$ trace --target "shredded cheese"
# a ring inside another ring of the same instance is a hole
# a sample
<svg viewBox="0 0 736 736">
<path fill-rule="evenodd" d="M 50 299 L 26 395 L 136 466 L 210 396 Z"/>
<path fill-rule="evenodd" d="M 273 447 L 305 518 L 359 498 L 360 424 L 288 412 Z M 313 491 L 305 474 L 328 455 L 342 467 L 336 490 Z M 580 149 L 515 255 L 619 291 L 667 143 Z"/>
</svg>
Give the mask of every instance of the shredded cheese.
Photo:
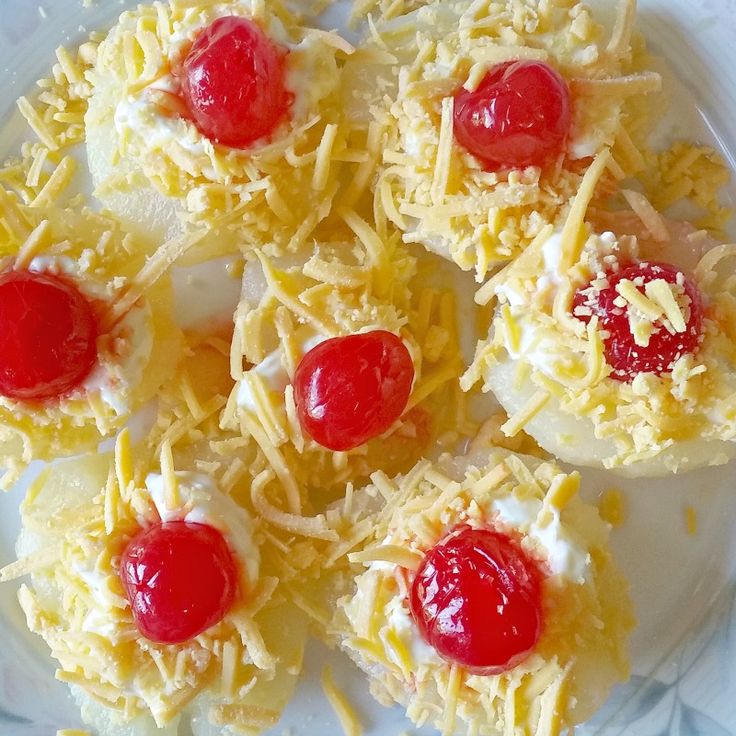
<svg viewBox="0 0 736 736">
<path fill-rule="evenodd" d="M 534 394 L 522 408 L 514 415 L 510 417 L 504 425 L 502 425 L 501 430 L 506 436 L 512 437 L 522 430 L 525 425 L 535 416 L 540 412 L 549 401 L 551 397 L 548 392 L 541 390 Z"/>
<path fill-rule="evenodd" d="M 616 284 L 616 291 L 631 305 L 644 315 L 648 319 L 653 322 L 657 320 L 664 312 L 663 308 L 639 291 L 634 283 L 628 279 L 623 279 Z"/>
<path fill-rule="evenodd" d="M 623 189 L 622 194 L 634 212 L 638 215 L 649 232 L 655 241 L 660 242 L 667 242 L 670 238 L 669 232 L 664 217 L 655 209 L 644 195 L 634 191 Z"/>
<path fill-rule="evenodd" d="M 697 511 L 693 506 L 689 504 L 685 506 L 685 520 L 687 533 L 691 536 L 696 536 L 698 529 L 698 522 Z"/>
<path fill-rule="evenodd" d="M 655 279 L 646 283 L 645 292 L 648 298 L 657 304 L 664 313 L 672 326 L 677 333 L 682 333 L 686 331 L 687 327 L 683 313 L 672 291 L 671 285 L 663 279 Z"/>
<path fill-rule="evenodd" d="M 171 445 L 168 438 L 162 442 L 160 457 L 161 474 L 163 478 L 164 498 L 165 505 L 167 510 L 173 511 L 181 506 L 181 497 L 179 491 L 179 483 L 174 468 L 173 458 Z"/>
<path fill-rule="evenodd" d="M 56 139 L 27 98 L 21 97 L 18 101 L 18 109 L 44 145 L 51 151 L 55 151 L 59 149 L 59 145 Z"/>
<path fill-rule="evenodd" d="M 587 209 L 592 199 L 597 185 L 610 159 L 610 153 L 607 149 L 598 154 L 586 172 L 575 196 L 562 232 L 563 256 L 560 260 L 560 274 L 562 275 L 578 261 L 583 244 L 584 236 L 584 220 Z"/>
<path fill-rule="evenodd" d="M 442 100 L 442 108 L 438 147 L 431 189 L 432 201 L 436 204 L 443 204 L 445 198 L 452 162 L 453 130 L 453 117 L 454 101 L 452 97 L 448 97 Z"/>
<path fill-rule="evenodd" d="M 323 690 L 325 695 L 337 716 L 345 736 L 360 736 L 363 732 L 360 722 L 356 713 L 344 694 L 337 686 L 334 681 L 331 668 L 327 665 L 323 670 L 321 680 Z"/>
<path fill-rule="evenodd" d="M 165 275 L 170 267 L 185 253 L 204 238 L 206 231 L 201 231 L 176 237 L 160 246 L 153 256 L 148 259 L 131 284 L 123 293 L 108 309 L 102 323 L 103 329 L 109 330 L 124 317 L 149 288 Z"/>
</svg>

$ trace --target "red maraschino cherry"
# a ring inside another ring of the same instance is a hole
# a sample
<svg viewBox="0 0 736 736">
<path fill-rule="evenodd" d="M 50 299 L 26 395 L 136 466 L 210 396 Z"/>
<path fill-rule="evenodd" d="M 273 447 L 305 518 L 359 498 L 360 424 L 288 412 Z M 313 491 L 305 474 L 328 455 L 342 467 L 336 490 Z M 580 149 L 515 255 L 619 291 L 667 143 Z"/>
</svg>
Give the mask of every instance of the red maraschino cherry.
<svg viewBox="0 0 736 736">
<path fill-rule="evenodd" d="M 384 433 L 403 413 L 406 407 L 414 378 L 414 366 L 408 350 L 399 337 L 387 331 L 377 330 L 370 332 L 329 339 L 321 343 L 307 353 L 298 365 L 294 380 L 295 401 L 301 426 L 318 444 L 335 451 L 348 450 Z"/>
<path fill-rule="evenodd" d="M 607 276 L 608 286 L 600 291 L 586 287 L 577 291 L 573 301 L 573 313 L 586 323 L 593 314 L 599 317 L 600 325 L 608 334 L 604 341 L 606 360 L 613 370 L 610 377 L 625 382 L 631 382 L 639 373 L 653 373 L 659 376 L 670 371 L 673 363 L 685 354 L 697 352 L 703 333 L 703 311 L 702 298 L 698 287 L 676 267 L 666 263 L 640 262 L 626 267 Z M 637 345 L 631 330 L 627 308 L 618 306 L 614 302 L 620 297 L 615 287 L 623 280 L 632 281 L 640 292 L 644 294 L 646 284 L 657 279 L 662 279 L 682 292 L 682 306 L 686 323 L 684 332 L 670 332 L 660 318 L 654 323 L 647 347 Z"/>
<path fill-rule="evenodd" d="M 482 161 L 484 168 L 490 170 L 523 168 L 529 166 L 544 166 L 564 152 L 571 123 L 571 107 L 569 90 L 563 78 L 548 65 L 537 61 L 517 61 L 500 64 L 489 71 L 475 90 L 470 92 L 463 88 L 454 97 L 454 135 L 459 144 Z"/>
<path fill-rule="evenodd" d="M 543 620 L 541 589 L 541 573 L 536 562 L 530 559 L 515 540 L 497 531 L 464 526 L 456 529 L 427 553 L 414 579 L 410 595 L 411 612 L 422 636 L 444 659 L 459 664 L 475 674 L 497 674 L 515 666 L 525 659 L 534 648 L 540 636 Z"/>
<path fill-rule="evenodd" d="M 61 397 L 78 387 L 90 372 L 97 359 L 98 322 L 91 304 L 70 280 L 48 273 L 20 270 L 6 272 L 0 275 L 0 394 L 16 400 L 41 400 Z"/>
<path fill-rule="evenodd" d="M 202 134 L 219 144 L 244 149 L 259 139 L 271 136 L 280 123 L 288 118 L 293 96 L 286 88 L 286 58 L 288 51 L 273 42 L 255 22 L 244 17 L 228 16 L 216 20 L 199 34 L 183 63 L 182 95 L 193 121 Z"/>
<path fill-rule="evenodd" d="M 120 566 L 120 576 L 136 625 L 144 637 L 157 643 L 174 644 L 189 640 L 221 621 L 233 604 L 237 591 L 237 569 L 234 557 L 225 539 L 220 531 L 209 525 L 182 521 L 171 521 L 154 525 L 140 532 L 130 541 L 123 554 Z"/>
</svg>

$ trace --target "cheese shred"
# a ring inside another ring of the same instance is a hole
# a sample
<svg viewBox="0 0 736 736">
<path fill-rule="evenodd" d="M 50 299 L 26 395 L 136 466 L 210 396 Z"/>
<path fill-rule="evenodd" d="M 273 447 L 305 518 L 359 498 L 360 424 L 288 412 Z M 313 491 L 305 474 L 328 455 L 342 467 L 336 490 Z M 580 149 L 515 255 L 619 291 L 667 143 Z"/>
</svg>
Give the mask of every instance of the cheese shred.
<svg viewBox="0 0 736 736">
<path fill-rule="evenodd" d="M 335 684 L 331 668 L 327 665 L 323 670 L 321 678 L 321 682 L 324 694 L 337 716 L 345 736 L 361 736 L 363 729 L 358 718 L 357 714 L 345 695 Z"/>
</svg>

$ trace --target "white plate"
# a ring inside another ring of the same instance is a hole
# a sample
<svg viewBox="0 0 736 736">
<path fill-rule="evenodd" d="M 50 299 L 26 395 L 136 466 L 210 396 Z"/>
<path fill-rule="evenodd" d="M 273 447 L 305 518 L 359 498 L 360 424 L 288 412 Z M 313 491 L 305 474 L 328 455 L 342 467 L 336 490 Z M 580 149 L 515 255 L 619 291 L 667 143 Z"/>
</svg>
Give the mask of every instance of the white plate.
<svg viewBox="0 0 736 736">
<path fill-rule="evenodd" d="M 590 500 L 607 487 L 625 488 L 630 503 L 627 525 L 614 532 L 615 552 L 629 577 L 639 619 L 632 646 L 633 677 L 627 685 L 618 688 L 594 720 L 575 732 L 584 735 L 668 736 L 736 736 L 736 486 L 733 466 L 657 481 L 623 482 L 603 473 L 585 472 L 586 492 Z M 670 134 L 716 144 L 736 172 L 736 0 L 640 0 L 639 24 L 653 49 L 668 59 L 682 85 L 675 88 L 674 108 L 668 119 Z M 101 0 L 86 10 L 75 0 L 19 0 L 0 0 L 0 157 L 13 152 L 26 132 L 14 107 L 15 97 L 30 91 L 34 80 L 49 72 L 56 46 L 81 41 L 90 30 L 109 26 L 122 8 L 134 4 L 125 0 Z M 26 631 L 15 597 L 15 585 L 3 585 L 0 590 L 0 736 L 48 736 L 58 728 L 82 725 L 64 686 L 53 679 L 53 665 L 44 644 Z M 337 678 L 359 710 L 367 735 L 398 736 L 401 731 L 417 734 L 398 709 L 386 710 L 373 703 L 367 695 L 363 680 L 350 663 L 315 644 L 310 647 L 307 672 L 299 692 L 274 734 L 290 728 L 292 736 L 323 736 L 342 733 L 320 690 L 319 676 L 324 661 L 332 662 Z M 0 567 L 13 559 L 13 543 L 18 530 L 17 508 L 23 493 L 20 488 L 0 498 Z M 694 537 L 685 533 L 685 504 L 695 507 L 699 530 Z M 337 25 L 345 7 L 341 2 L 333 6 L 329 26 Z"/>
</svg>

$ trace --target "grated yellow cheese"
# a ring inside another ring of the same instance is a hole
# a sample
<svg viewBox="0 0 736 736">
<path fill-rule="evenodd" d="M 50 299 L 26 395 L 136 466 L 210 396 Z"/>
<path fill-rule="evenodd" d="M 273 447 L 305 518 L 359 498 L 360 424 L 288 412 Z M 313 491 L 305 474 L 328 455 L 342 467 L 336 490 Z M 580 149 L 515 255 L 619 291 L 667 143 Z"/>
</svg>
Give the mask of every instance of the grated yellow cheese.
<svg viewBox="0 0 736 736">
<path fill-rule="evenodd" d="M 698 530 L 698 518 L 696 509 L 692 505 L 688 504 L 685 507 L 685 522 L 688 535 L 695 536 Z"/>
<path fill-rule="evenodd" d="M 646 283 L 645 292 L 648 298 L 659 306 L 666 316 L 676 333 L 682 333 L 686 331 L 687 327 L 683 313 L 673 293 L 671 285 L 663 279 L 655 279 Z"/>
<path fill-rule="evenodd" d="M 54 136 L 27 98 L 21 96 L 17 103 L 19 110 L 30 126 L 44 145 L 51 151 L 55 151 L 59 149 L 59 144 Z"/>
<path fill-rule="evenodd" d="M 25 175 L 26 177 L 24 183 L 26 188 L 30 189 L 38 186 L 46 161 L 49 151 L 44 145 L 36 145 L 31 155 L 32 160 Z M 7 161 L 0 171 L 0 179 L 5 180 L 7 183 L 15 177 L 21 177 L 24 173 L 22 164 Z"/>
<path fill-rule="evenodd" d="M 594 79 L 571 79 L 571 87 L 575 92 L 583 94 L 598 93 L 606 95 L 610 94 L 624 96 L 650 93 L 661 91 L 661 77 L 657 72 L 647 71 L 618 78 Z"/>
<path fill-rule="evenodd" d="M 197 232 L 175 237 L 160 246 L 144 265 L 121 296 L 109 307 L 102 321 L 103 329 L 108 330 L 123 318 L 142 296 L 149 289 L 166 274 L 172 265 L 191 248 L 204 238 L 206 231 Z"/>
<path fill-rule="evenodd" d="M 19 248 L 18 253 L 15 259 L 14 270 L 22 270 L 27 269 L 34 257 L 49 244 L 50 224 L 48 220 L 44 219 L 34 228 Z"/>
<path fill-rule="evenodd" d="M 393 563 L 399 566 L 412 570 L 417 570 L 422 561 L 422 557 L 401 547 L 393 545 L 382 545 L 382 546 L 347 555 L 351 562 L 366 562 L 381 561 Z"/>
<path fill-rule="evenodd" d="M 332 151 L 338 134 L 338 125 L 329 123 L 326 127 L 319 145 L 316 152 L 316 158 L 312 181 L 312 186 L 315 191 L 323 191 L 328 185 Z"/>
<path fill-rule="evenodd" d="M 286 273 L 277 271 L 266 256 L 258 250 L 257 255 L 261 264 L 270 291 L 276 299 L 299 318 L 304 321 L 311 324 L 318 333 L 334 337 L 336 330 L 332 322 L 332 317 L 319 314 L 316 310 L 308 308 L 300 299 L 293 280 Z"/>
<path fill-rule="evenodd" d="M 323 670 L 321 678 L 321 682 L 324 694 L 338 717 L 341 726 L 345 736 L 360 736 L 363 732 L 361 724 L 355 711 L 344 694 L 337 686 L 334 681 L 331 668 L 327 665 Z"/>
<path fill-rule="evenodd" d="M 502 463 L 492 468 L 472 484 L 471 489 L 474 495 L 480 496 L 488 493 L 495 489 L 500 483 L 507 479 L 510 473 L 509 468 Z"/>
<path fill-rule="evenodd" d="M 570 474 L 560 474 L 554 477 L 544 500 L 545 506 L 554 508 L 558 510 L 564 509 L 579 491 L 581 478 L 579 472 L 575 471 Z"/>
<path fill-rule="evenodd" d="M 208 716 L 211 723 L 215 725 L 233 727 L 247 731 L 260 731 L 275 726 L 280 718 L 280 712 L 265 707 L 254 705 L 246 705 L 235 703 L 213 705 L 208 712 Z"/>
<path fill-rule="evenodd" d="M 48 567 L 54 563 L 58 557 L 59 549 L 53 546 L 44 548 L 25 557 L 7 565 L 0 569 L 0 582 L 7 582 L 21 578 L 34 572 Z"/>
<path fill-rule="evenodd" d="M 119 486 L 117 485 L 113 468 L 111 468 L 108 474 L 107 482 L 104 491 L 104 509 L 105 531 L 108 535 L 112 534 L 115 529 L 119 519 L 118 506 L 120 495 Z"/>
<path fill-rule="evenodd" d="M 560 261 L 560 274 L 562 275 L 578 261 L 583 244 L 585 214 L 592 199 L 596 188 L 610 160 L 610 152 L 606 149 L 597 155 L 583 177 L 573 201 L 562 232 L 563 255 Z"/>
<path fill-rule="evenodd" d="M 2 214 L 2 221 L 7 234 L 22 243 L 30 234 L 32 229 L 28 220 L 18 206 L 17 202 L 8 192 L 4 187 L 0 186 L 0 214 Z"/>
<path fill-rule="evenodd" d="M 439 132 L 439 140 L 431 190 L 432 201 L 436 204 L 443 204 L 445 197 L 452 163 L 453 135 L 453 120 L 454 98 L 447 97 L 442 100 L 441 122 Z"/>
<path fill-rule="evenodd" d="M 639 311 L 648 319 L 653 322 L 657 320 L 663 314 L 664 310 L 661 306 L 653 301 L 638 290 L 633 282 L 627 279 L 623 279 L 616 284 L 616 290 L 625 300 Z"/>
<path fill-rule="evenodd" d="M 179 390 L 185 401 L 190 414 L 196 420 L 200 420 L 204 418 L 204 410 L 191 383 L 191 379 L 185 367 L 180 371 Z"/>
<path fill-rule="evenodd" d="M 279 407 L 276 402 L 281 396 L 275 397 L 264 378 L 255 372 L 247 372 L 240 381 L 248 387 L 255 403 L 255 416 L 268 437 L 268 440 L 275 449 L 288 441 L 288 436 L 283 427 L 284 422 Z"/>
<path fill-rule="evenodd" d="M 383 294 L 389 285 L 387 277 L 390 271 L 390 264 L 385 246 L 378 234 L 372 227 L 353 210 L 341 209 L 338 213 L 348 226 L 353 231 L 365 248 L 372 264 L 379 274 L 379 279 L 382 275 L 386 280 L 375 286 L 379 294 Z"/>
<path fill-rule="evenodd" d="M 253 506 L 262 517 L 275 526 L 293 533 L 300 534 L 307 537 L 332 541 L 336 541 L 338 536 L 334 529 L 330 528 L 324 515 L 318 515 L 314 517 L 308 517 L 292 513 L 288 513 L 281 511 L 267 500 L 264 487 L 273 479 L 272 471 L 266 469 L 252 480 L 251 495 Z"/>
<path fill-rule="evenodd" d="M 280 194 L 278 189 L 274 183 L 270 182 L 266 192 L 266 201 L 271 210 L 281 222 L 290 225 L 294 223 L 294 213 L 284 198 Z"/>
<path fill-rule="evenodd" d="M 548 224 L 538 234 L 521 255 L 483 284 L 476 293 L 475 302 L 480 305 L 487 305 L 495 295 L 497 287 L 503 283 L 511 280 L 518 274 L 523 274 L 534 268 L 541 257 L 541 248 L 547 242 L 554 232 L 553 224 Z"/>
<path fill-rule="evenodd" d="M 598 509 L 601 517 L 615 528 L 623 525 L 626 519 L 626 501 L 622 492 L 619 489 L 613 488 L 605 491 L 602 496 L 598 504 Z"/>
<path fill-rule="evenodd" d="M 348 210 L 354 206 L 366 189 L 370 180 L 374 175 L 377 162 L 382 152 L 381 148 L 383 142 L 384 130 L 383 126 L 372 120 L 368 128 L 364 149 L 367 156 L 353 172 L 351 182 L 341 195 L 338 203 L 339 207 Z"/>
<path fill-rule="evenodd" d="M 507 437 L 513 437 L 521 431 L 526 424 L 544 408 L 549 401 L 551 397 L 547 391 L 539 390 L 533 395 L 517 413 L 510 417 L 504 425 L 502 425 L 501 430 Z"/>
<path fill-rule="evenodd" d="M 243 412 L 240 417 L 243 434 L 250 436 L 254 439 L 265 455 L 275 475 L 280 481 L 286 494 L 287 501 L 291 516 L 298 516 L 301 511 L 301 499 L 297 482 L 279 450 L 275 447 L 255 417 L 248 412 Z M 265 475 L 260 474 L 264 484 L 269 480 Z M 254 479 L 253 489 L 258 488 Z M 262 507 L 266 508 L 264 496 Z"/>
<path fill-rule="evenodd" d="M 501 314 L 509 341 L 509 345 L 512 351 L 516 352 L 520 352 L 522 334 L 519 326 L 513 315 L 509 305 L 505 304 L 501 308 Z"/>
<path fill-rule="evenodd" d="M 446 695 L 446 699 L 444 705 L 444 715 L 442 727 L 442 736 L 452 736 L 455 730 L 456 716 L 456 712 L 460 695 L 462 673 L 462 669 L 457 663 L 453 663 L 450 668 Z"/>
<path fill-rule="evenodd" d="M 395 629 L 391 628 L 385 633 L 386 642 L 399 660 L 398 664 L 402 671 L 403 676 L 407 678 L 411 677 L 411 673 L 415 670 L 416 666 L 411 652 L 399 634 Z"/>
<path fill-rule="evenodd" d="M 160 461 L 161 473 L 163 481 L 164 499 L 166 510 L 173 511 L 181 507 L 181 496 L 179 490 L 179 482 L 175 472 L 171 445 L 170 440 L 166 439 L 161 443 L 160 456 Z"/>
<path fill-rule="evenodd" d="M 654 240 L 663 243 L 669 241 L 670 237 L 669 232 L 664 217 L 657 211 L 643 194 L 627 189 L 622 189 L 622 194 L 632 209 L 639 217 L 646 228 Z"/>
<path fill-rule="evenodd" d="M 610 39 L 606 49 L 607 54 L 616 57 L 620 57 L 628 52 L 635 24 L 636 16 L 636 9 L 637 5 L 636 0 L 619 0 L 617 7 L 616 19 Z"/>
<path fill-rule="evenodd" d="M 552 685 L 548 688 L 540 698 L 540 712 L 539 725 L 536 732 L 537 736 L 558 736 L 562 729 L 563 720 L 566 713 L 566 707 L 564 703 L 568 672 L 563 672 Z"/>
</svg>

